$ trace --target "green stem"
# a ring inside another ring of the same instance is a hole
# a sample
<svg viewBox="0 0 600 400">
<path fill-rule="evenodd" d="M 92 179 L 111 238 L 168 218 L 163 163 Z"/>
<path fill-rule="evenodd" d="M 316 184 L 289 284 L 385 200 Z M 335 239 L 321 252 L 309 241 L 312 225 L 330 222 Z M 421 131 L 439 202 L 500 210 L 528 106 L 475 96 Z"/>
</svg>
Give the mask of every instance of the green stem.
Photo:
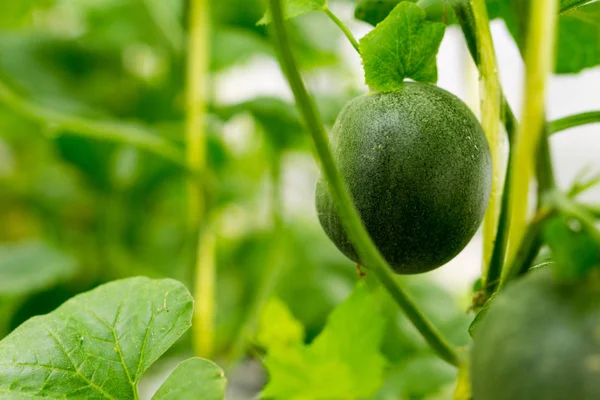
<svg viewBox="0 0 600 400">
<path fill-rule="evenodd" d="M 133 124 L 129 124 L 121 122 L 92 120 L 74 116 L 36 104 L 20 96 L 0 81 L 0 102 L 22 116 L 46 125 L 56 132 L 60 130 L 61 134 L 65 134 L 87 138 L 94 140 L 111 142 L 131 145 L 156 155 L 180 166 L 188 168 L 183 159 L 183 152 L 172 143 L 152 131 Z"/>
<path fill-rule="evenodd" d="M 545 123 L 537 154 L 536 163 L 536 177 L 538 184 L 538 208 L 543 205 L 544 197 L 547 193 L 553 192 L 556 188 L 556 183 L 552 161 L 548 133 L 548 125 Z"/>
<path fill-rule="evenodd" d="M 582 125 L 596 123 L 600 123 L 600 111 L 592 111 L 588 112 L 584 112 L 579 114 L 572 115 L 555 120 L 549 123 L 549 130 L 550 134 L 554 134 L 561 131 Z"/>
<path fill-rule="evenodd" d="M 357 52 L 360 54 L 359 45 L 358 41 L 356 40 L 351 32 L 345 24 L 328 8 L 325 8 L 323 11 L 327 14 L 330 19 L 339 27 L 348 39 Z"/>
<path fill-rule="evenodd" d="M 458 366 L 459 360 L 455 351 L 436 328 L 429 322 L 398 284 L 393 275 L 389 266 L 377 249 L 363 226 L 359 216 L 344 182 L 330 152 L 327 136 L 323 128 L 312 100 L 307 91 L 299 73 L 297 65 L 290 48 L 284 24 L 280 0 L 270 0 L 276 44 L 280 55 L 280 62 L 312 138 L 318 158 L 321 162 L 321 167 L 327 181 L 343 225 L 365 266 L 369 268 L 387 290 L 405 314 L 433 349 L 443 359 L 453 365 Z"/>
<path fill-rule="evenodd" d="M 210 13 L 208 0 L 191 0 L 190 4 L 186 92 L 186 128 L 187 162 L 190 169 L 206 176 L 206 150 L 205 119 L 207 103 L 206 95 L 208 86 L 209 52 L 209 17 Z M 206 200 L 202 185 L 195 179 L 190 179 L 188 190 L 188 217 L 191 234 L 198 237 L 195 261 L 195 275 L 193 289 L 196 306 L 194 311 L 193 346 L 196 355 L 210 358 L 214 350 L 215 281 L 216 277 L 215 254 L 215 236 L 211 231 L 211 225 L 207 218 L 209 214 L 206 205 Z"/>
<path fill-rule="evenodd" d="M 493 171 L 491 193 L 483 224 L 483 280 L 487 283 L 487 274 L 494 249 L 501 203 L 502 187 L 502 151 L 499 126 L 501 102 L 501 92 L 497 74 L 497 69 L 494 49 L 485 2 L 484 0 L 471 0 L 474 19 L 477 49 L 479 56 L 480 84 L 483 91 L 481 95 L 482 125 L 489 143 L 492 160 L 492 167 Z"/>
<path fill-rule="evenodd" d="M 509 236 L 509 260 L 514 259 L 516 250 L 524 236 L 528 207 L 529 186 L 533 164 L 544 129 L 544 108 L 546 89 L 546 80 L 552 70 L 554 57 L 554 47 L 558 6 L 558 0 L 532 0 L 531 9 L 537 11 L 529 13 L 529 22 L 527 36 L 527 49 L 525 59 L 526 72 L 523 116 L 515 145 L 515 161 L 512 167 L 513 179 L 509 206 L 511 218 L 511 228 Z M 504 281 L 507 275 L 500 279 Z"/>
<path fill-rule="evenodd" d="M 512 170 L 511 166 L 514 162 L 514 148 L 516 133 L 518 126 L 518 122 L 514 114 L 503 93 L 500 88 L 503 120 L 510 147 L 507 167 L 502 196 L 498 226 L 494 248 L 488 269 L 487 277 L 486 281 L 489 282 L 486 291 L 489 297 L 494 292 L 500 277 L 505 261 L 510 223 L 509 201 L 512 184 Z M 453 7 L 455 14 L 463 32 L 469 51 L 474 62 L 478 65 L 480 59 L 475 31 L 475 24 L 472 10 L 468 2 L 454 2 Z"/>
</svg>

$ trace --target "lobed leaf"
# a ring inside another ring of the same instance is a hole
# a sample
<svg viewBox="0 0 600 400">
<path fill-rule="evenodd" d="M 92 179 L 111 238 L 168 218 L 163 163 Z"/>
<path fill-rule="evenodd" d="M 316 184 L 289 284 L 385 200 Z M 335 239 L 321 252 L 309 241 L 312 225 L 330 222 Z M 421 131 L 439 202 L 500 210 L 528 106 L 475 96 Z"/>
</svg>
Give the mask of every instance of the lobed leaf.
<svg viewBox="0 0 600 400">
<path fill-rule="evenodd" d="M 86 293 L 74 297 L 49 314 L 29 319 L 0 342 L 0 398 L 32 398 L 63 399 L 69 397 L 92 399 L 137 399 L 136 386 L 141 376 L 191 325 L 193 302 L 191 295 L 181 283 L 173 280 L 154 280 L 138 277 L 108 283 Z"/>
<path fill-rule="evenodd" d="M 443 24 L 426 21 L 426 14 L 420 7 L 409 2 L 401 2 L 393 10 L 385 20 L 378 24 L 376 28 L 360 40 L 360 49 L 364 67 L 366 84 L 374 90 L 385 92 L 393 91 L 402 87 L 404 79 L 409 78 L 418 81 L 435 83 L 437 79 L 436 55 L 444 34 L 445 28 Z"/>
<path fill-rule="evenodd" d="M 332 312 L 324 329 L 309 346 L 297 343 L 286 346 L 277 345 L 268 347 L 265 363 L 270 379 L 262 394 L 266 397 L 281 399 L 302 398 L 352 398 L 373 396 L 383 382 L 384 369 L 386 362 L 380 351 L 385 321 L 378 313 L 376 305 L 364 286 L 360 284 L 347 300 Z"/>
</svg>

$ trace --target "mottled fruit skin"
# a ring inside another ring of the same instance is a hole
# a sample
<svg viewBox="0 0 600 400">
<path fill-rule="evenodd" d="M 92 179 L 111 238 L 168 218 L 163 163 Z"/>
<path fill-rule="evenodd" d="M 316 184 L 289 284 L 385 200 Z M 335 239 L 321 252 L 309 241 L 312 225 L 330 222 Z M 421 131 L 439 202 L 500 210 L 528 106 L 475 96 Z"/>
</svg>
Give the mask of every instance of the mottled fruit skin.
<svg viewBox="0 0 600 400">
<path fill-rule="evenodd" d="M 394 92 L 365 95 L 352 100 L 341 111 L 333 128 L 330 144 L 333 155 L 365 226 L 382 255 L 398 274 L 412 274 L 426 272 L 441 266 L 457 255 L 471 239 L 483 219 L 489 198 L 491 185 L 491 157 L 484 133 L 475 116 L 461 100 L 447 91 L 429 84 L 407 82 L 402 89 Z M 351 260 L 361 263 L 343 228 L 334 207 L 326 180 L 321 177 L 316 186 L 316 205 L 320 223 L 334 244 Z"/>
<path fill-rule="evenodd" d="M 509 287 L 495 298 L 482 322 L 476 328 L 471 358 L 471 371 L 473 398 L 477 400 L 593 400 L 600 399 L 600 280 L 598 276 L 592 276 L 584 282 L 567 284 L 554 281 L 549 268 L 542 268 L 532 272 L 527 276 Z"/>
</svg>

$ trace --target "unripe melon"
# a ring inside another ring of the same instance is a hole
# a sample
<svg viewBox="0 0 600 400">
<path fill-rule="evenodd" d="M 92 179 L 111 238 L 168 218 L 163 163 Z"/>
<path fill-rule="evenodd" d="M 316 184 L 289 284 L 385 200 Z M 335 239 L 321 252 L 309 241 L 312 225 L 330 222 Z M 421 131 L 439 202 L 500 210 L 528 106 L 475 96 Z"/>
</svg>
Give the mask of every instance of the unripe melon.
<svg viewBox="0 0 600 400">
<path fill-rule="evenodd" d="M 555 282 L 549 268 L 542 268 L 531 272 L 524 278 L 518 281 L 496 296 L 483 320 L 477 325 L 471 357 L 471 373 L 474 400 L 600 400 L 600 278 L 595 271 L 587 280 L 577 284 Z"/>
<path fill-rule="evenodd" d="M 407 82 L 401 89 L 393 92 L 364 95 L 349 102 L 341 111 L 332 130 L 330 140 L 331 151 L 367 231 L 383 256 L 397 273 L 411 274 L 429 271 L 443 265 L 457 255 L 471 239 L 482 221 L 490 194 L 492 173 L 489 147 L 479 122 L 467 106 L 454 95 L 433 85 Z M 320 223 L 331 240 L 346 256 L 357 263 L 361 262 L 343 227 L 334 206 L 327 182 L 320 177 L 316 190 L 316 205 Z"/>
</svg>

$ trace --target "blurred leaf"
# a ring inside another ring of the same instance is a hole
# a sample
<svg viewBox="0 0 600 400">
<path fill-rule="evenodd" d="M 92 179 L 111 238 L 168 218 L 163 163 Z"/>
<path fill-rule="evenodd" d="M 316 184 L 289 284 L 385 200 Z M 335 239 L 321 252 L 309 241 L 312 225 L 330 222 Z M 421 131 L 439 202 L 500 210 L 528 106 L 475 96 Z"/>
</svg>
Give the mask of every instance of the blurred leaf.
<svg viewBox="0 0 600 400">
<path fill-rule="evenodd" d="M 304 127 L 296 106 L 281 99 L 272 97 L 262 97 L 248 101 L 237 106 L 238 110 L 244 110 L 250 112 L 261 125 L 265 131 L 268 141 L 277 149 L 283 149 L 295 147 L 297 144 L 305 142 Z"/>
<path fill-rule="evenodd" d="M 94 188 L 101 190 L 107 190 L 111 187 L 110 166 L 110 162 L 115 147 L 113 144 L 101 143 L 85 138 L 69 136 L 59 136 L 55 141 L 59 153 L 64 160 L 77 168 Z"/>
<path fill-rule="evenodd" d="M 273 296 L 265 305 L 259 317 L 257 337 L 257 343 L 266 348 L 283 347 L 302 344 L 304 340 L 304 328 L 302 324 L 296 320 L 287 307 L 280 299 Z"/>
<path fill-rule="evenodd" d="M 557 46 L 558 51 L 557 56 L 556 72 L 560 74 L 572 73 L 576 73 L 586 68 L 590 68 L 600 64 L 600 3 L 595 2 L 590 4 L 570 10 L 563 14 L 559 19 Z"/>
<path fill-rule="evenodd" d="M 265 365 L 269 373 L 270 379 L 263 392 L 263 396 L 281 399 L 302 398 L 351 398 L 372 396 L 382 383 L 384 369 L 386 362 L 379 350 L 385 322 L 377 312 L 377 306 L 363 285 L 359 284 L 351 296 L 332 312 L 325 327 L 319 336 L 308 346 L 271 347 L 267 349 Z"/>
<path fill-rule="evenodd" d="M 435 83 L 437 79 L 436 55 L 443 36 L 445 28 L 443 24 L 425 21 L 425 12 L 417 5 L 407 2 L 401 2 L 394 9 L 387 18 L 372 31 L 360 40 L 360 46 L 365 72 L 365 82 L 371 89 L 386 92 L 396 90 L 402 86 L 404 79 L 409 78 L 419 81 Z"/>
<path fill-rule="evenodd" d="M 575 218 L 564 216 L 558 216 L 550 219 L 545 225 L 543 231 L 544 240 L 550 248 L 552 253 L 552 258 L 554 262 L 551 266 L 556 277 L 562 280 L 574 280 L 586 274 L 591 268 L 600 267 L 600 241 L 596 232 L 590 232 Z"/>
<path fill-rule="evenodd" d="M 561 14 L 558 23 L 558 29 L 556 61 L 555 72 L 561 74 L 577 73 L 586 68 L 590 68 L 600 64 L 600 3 L 593 2 L 583 6 L 571 9 Z M 490 18 L 503 18 L 508 29 L 515 40 L 522 54 L 524 53 L 527 9 L 529 3 L 522 0 L 488 0 Z"/>
<path fill-rule="evenodd" d="M 38 397 L 59 399 L 74 393 L 83 398 L 108 398 L 131 399 L 137 398 L 136 387 L 141 376 L 191 325 L 193 299 L 185 287 L 174 280 L 151 280 L 147 278 L 132 278 L 103 285 L 89 292 L 76 296 L 51 313 L 30 319 L 0 342 L 0 391 L 15 398 Z"/>
<path fill-rule="evenodd" d="M 361 0 L 355 9 L 355 18 L 375 26 L 386 18 L 392 10 L 401 0 Z M 437 22 L 441 22 L 447 25 L 455 24 L 457 21 L 452 7 L 451 0 L 419 0 L 418 6 L 425 10 L 427 20 Z M 406 0 L 412 2 L 417 4 L 417 0 Z"/>
<path fill-rule="evenodd" d="M 70 256 L 42 242 L 33 241 L 9 245 L 0 245 L 0 296 L 12 297 L 17 296 L 23 296 L 49 288 L 72 277 L 77 272 L 77 261 Z"/>
<path fill-rule="evenodd" d="M 152 398 L 154 400 L 183 400 L 190 399 L 213 400 L 220 400 L 224 399 L 225 393 L 225 387 L 227 382 L 223 370 L 213 362 L 202 358 L 192 358 L 180 363 L 160 387 L 156 393 Z"/>
<path fill-rule="evenodd" d="M 283 0 L 282 4 L 283 12 L 284 19 L 290 19 L 304 14 L 311 11 L 322 10 L 327 9 L 327 0 Z M 272 22 L 270 9 L 268 9 L 266 13 L 258 23 L 260 25 Z"/>
<path fill-rule="evenodd" d="M 435 355 L 431 354 L 419 355 L 409 359 L 393 367 L 387 372 L 385 382 L 381 388 L 373 398 L 373 400 L 404 399 L 421 399 L 426 396 L 436 394 L 446 385 L 450 384 L 455 380 L 457 375 L 455 367 L 452 367 Z"/>
<path fill-rule="evenodd" d="M 251 30 L 227 27 L 217 27 L 214 31 L 212 38 L 211 51 L 211 66 L 212 70 L 219 71 L 240 63 L 248 61 L 251 57 L 261 54 L 271 55 L 273 52 L 271 44 L 263 37 Z"/>
<path fill-rule="evenodd" d="M 401 0 L 361 0 L 357 5 L 354 12 L 354 17 L 359 20 L 375 26 L 380 22 L 384 20 Z"/>
<path fill-rule="evenodd" d="M 8 0 L 0 2 L 0 28 L 16 28 L 23 24 L 26 20 L 30 18 L 32 11 L 39 7 L 47 7 L 52 4 L 53 0 Z"/>
</svg>

